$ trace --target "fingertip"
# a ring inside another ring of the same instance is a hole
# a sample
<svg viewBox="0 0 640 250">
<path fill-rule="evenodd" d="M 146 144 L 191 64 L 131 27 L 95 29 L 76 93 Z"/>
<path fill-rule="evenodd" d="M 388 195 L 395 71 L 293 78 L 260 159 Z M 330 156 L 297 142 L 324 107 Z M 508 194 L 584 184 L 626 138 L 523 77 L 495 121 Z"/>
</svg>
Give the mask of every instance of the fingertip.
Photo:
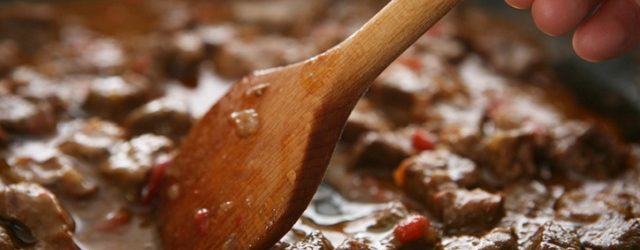
<svg viewBox="0 0 640 250">
<path fill-rule="evenodd" d="M 592 62 L 598 62 L 610 59 L 635 47 L 640 40 L 640 30 L 636 25 L 640 17 L 640 7 L 628 4 L 635 4 L 630 1 L 622 0 L 616 0 L 605 3 L 594 16 L 590 18 L 580 27 L 575 32 L 572 43 L 576 54 L 586 60 Z"/>
<path fill-rule="evenodd" d="M 568 1 L 546 0 L 535 0 L 532 6 L 532 14 L 534 21 L 541 31 L 549 35 L 554 36 L 562 35 L 574 29 L 597 4 L 597 0 L 576 0 Z"/>
<path fill-rule="evenodd" d="M 590 42 L 589 35 L 585 36 L 583 32 L 576 32 L 572 39 L 572 45 L 576 54 L 581 58 L 587 61 L 592 63 L 596 63 L 605 59 L 595 50 L 592 42 Z"/>
<path fill-rule="evenodd" d="M 505 0 L 507 4 L 514 8 L 519 9 L 530 9 L 533 2 L 533 0 Z"/>
</svg>

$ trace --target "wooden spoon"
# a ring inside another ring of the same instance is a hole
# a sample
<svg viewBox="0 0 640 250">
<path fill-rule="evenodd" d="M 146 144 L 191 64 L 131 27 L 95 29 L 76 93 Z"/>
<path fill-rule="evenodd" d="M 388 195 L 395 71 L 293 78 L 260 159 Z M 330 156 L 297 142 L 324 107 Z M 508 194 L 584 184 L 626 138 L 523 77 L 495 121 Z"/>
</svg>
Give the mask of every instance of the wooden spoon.
<svg viewBox="0 0 640 250">
<path fill-rule="evenodd" d="M 186 138 L 180 152 L 166 176 L 159 211 L 159 217 L 161 238 L 165 249 L 268 249 L 288 231 L 306 208 L 322 179 L 328 163 L 348 116 L 355 104 L 372 82 L 384 69 L 456 4 L 459 0 L 393 0 L 354 35 L 325 53 L 298 64 L 256 72 L 238 82 L 199 122 Z"/>
</svg>

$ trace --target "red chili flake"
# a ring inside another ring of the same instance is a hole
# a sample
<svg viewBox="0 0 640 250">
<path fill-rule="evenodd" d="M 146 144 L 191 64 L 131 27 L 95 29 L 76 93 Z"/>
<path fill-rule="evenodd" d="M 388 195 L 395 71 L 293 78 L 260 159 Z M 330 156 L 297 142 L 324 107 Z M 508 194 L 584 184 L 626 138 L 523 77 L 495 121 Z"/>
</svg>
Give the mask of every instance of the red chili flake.
<svg viewBox="0 0 640 250">
<path fill-rule="evenodd" d="M 128 223 L 129 223 L 130 219 L 130 213 L 124 209 L 119 209 L 108 213 L 105 217 L 105 219 L 96 224 L 96 228 L 100 230 L 107 231 L 111 231 L 115 230 Z"/>
<path fill-rule="evenodd" d="M 209 216 L 210 214 L 208 209 L 206 208 L 201 208 L 196 211 L 194 218 L 196 229 L 199 235 L 203 236 L 206 235 L 207 230 L 209 225 Z"/>
<path fill-rule="evenodd" d="M 394 235 L 396 239 L 403 243 L 415 241 L 420 239 L 424 237 L 427 230 L 430 225 L 430 221 L 425 217 L 421 215 L 415 215 L 410 217 L 406 218 L 397 225 L 394 230 Z"/>
<path fill-rule="evenodd" d="M 404 56 L 399 59 L 399 62 L 406 66 L 410 69 L 415 72 L 417 72 L 423 69 L 423 64 L 420 58 L 415 56 Z"/>
<path fill-rule="evenodd" d="M 435 147 L 435 138 L 426 132 L 422 130 L 417 130 L 413 133 L 412 138 L 412 144 L 414 148 L 420 151 L 429 150 L 433 150 Z"/>
<path fill-rule="evenodd" d="M 169 160 L 155 165 L 151 168 L 147 182 L 143 189 L 142 188 L 141 200 L 144 205 L 149 205 L 153 201 L 157 194 L 161 183 L 165 175 L 167 169 L 171 166 L 172 162 L 173 161 Z"/>
</svg>

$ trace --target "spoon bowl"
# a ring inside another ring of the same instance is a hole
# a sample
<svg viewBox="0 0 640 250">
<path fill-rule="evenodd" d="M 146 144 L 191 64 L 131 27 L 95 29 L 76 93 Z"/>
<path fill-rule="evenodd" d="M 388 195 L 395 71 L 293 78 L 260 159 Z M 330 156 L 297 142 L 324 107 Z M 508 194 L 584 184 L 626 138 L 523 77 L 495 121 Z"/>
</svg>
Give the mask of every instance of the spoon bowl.
<svg viewBox="0 0 640 250">
<path fill-rule="evenodd" d="M 393 0 L 359 31 L 336 47 L 320 55 L 300 63 L 284 67 L 254 72 L 234 85 L 229 92 L 208 111 L 187 136 L 164 181 L 159 210 L 160 234 L 165 249 L 268 249 L 288 231 L 306 208 L 320 183 L 345 123 L 355 104 L 376 77 L 411 44 L 456 4 L 459 0 Z"/>
</svg>

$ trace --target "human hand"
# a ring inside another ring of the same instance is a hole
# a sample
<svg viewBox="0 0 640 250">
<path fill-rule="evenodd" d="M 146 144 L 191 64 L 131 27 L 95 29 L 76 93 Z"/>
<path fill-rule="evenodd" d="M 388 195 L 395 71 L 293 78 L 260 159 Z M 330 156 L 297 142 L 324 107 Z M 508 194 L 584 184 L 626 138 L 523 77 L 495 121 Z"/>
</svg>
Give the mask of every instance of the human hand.
<svg viewBox="0 0 640 250">
<path fill-rule="evenodd" d="M 533 19 L 539 29 L 548 34 L 554 36 L 562 35 L 571 31 L 575 30 L 573 37 L 573 47 L 577 54 L 586 60 L 594 62 L 609 59 L 621 54 L 637 46 L 640 42 L 640 0 L 505 0 L 510 5 L 519 9 L 531 9 Z"/>
</svg>

